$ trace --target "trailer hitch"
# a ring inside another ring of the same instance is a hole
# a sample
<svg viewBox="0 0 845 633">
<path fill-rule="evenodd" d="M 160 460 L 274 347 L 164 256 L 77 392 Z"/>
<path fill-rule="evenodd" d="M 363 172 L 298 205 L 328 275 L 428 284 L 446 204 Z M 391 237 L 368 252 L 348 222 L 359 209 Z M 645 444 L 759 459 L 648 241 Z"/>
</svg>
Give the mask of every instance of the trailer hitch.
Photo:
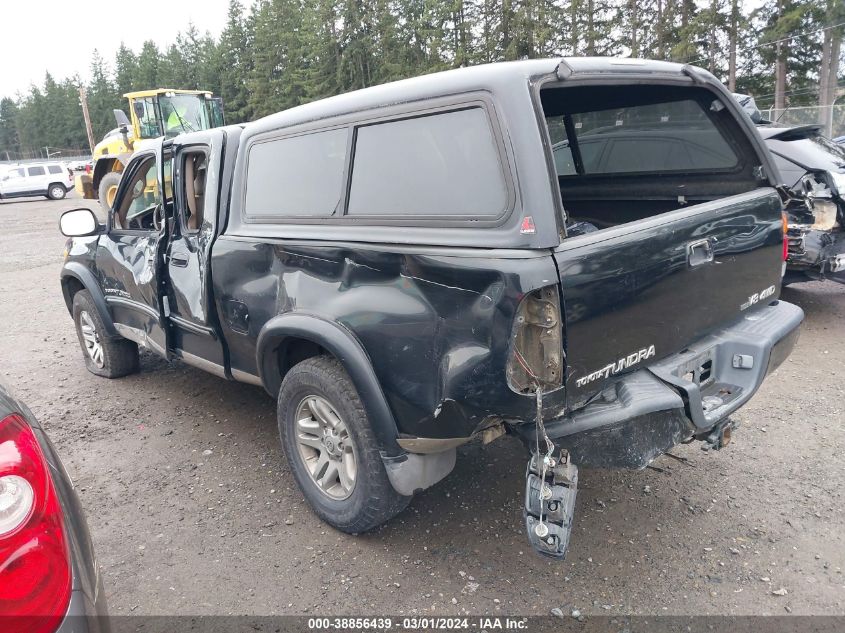
<svg viewBox="0 0 845 633">
<path fill-rule="evenodd" d="M 573 522 L 574 509 L 577 490 L 578 468 L 569 461 L 569 454 L 562 449 L 559 458 L 554 458 L 550 453 L 542 456 L 537 452 L 533 453 L 527 465 L 524 512 L 525 525 L 529 542 L 534 549 L 542 555 L 562 560 L 567 553 Z"/>
<path fill-rule="evenodd" d="M 728 418 L 720 423 L 707 434 L 700 438 L 704 442 L 701 447 L 703 451 L 714 450 L 720 450 L 725 447 L 731 442 L 733 430 L 739 427 L 739 422 Z"/>
</svg>

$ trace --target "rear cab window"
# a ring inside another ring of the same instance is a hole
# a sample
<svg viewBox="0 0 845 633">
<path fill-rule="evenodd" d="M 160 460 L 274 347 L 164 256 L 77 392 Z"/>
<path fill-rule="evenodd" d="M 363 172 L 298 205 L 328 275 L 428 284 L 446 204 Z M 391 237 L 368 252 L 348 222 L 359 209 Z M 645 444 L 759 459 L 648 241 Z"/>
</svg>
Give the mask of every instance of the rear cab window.
<svg viewBox="0 0 845 633">
<path fill-rule="evenodd" d="M 31 167 L 27 168 L 28 176 L 33 177 L 38 176 L 42 176 L 46 174 L 44 167 L 40 166 Z"/>
<path fill-rule="evenodd" d="M 54 174 L 61 174 L 63 171 L 60 165 L 49 165 L 48 168 L 49 173 Z"/>
</svg>

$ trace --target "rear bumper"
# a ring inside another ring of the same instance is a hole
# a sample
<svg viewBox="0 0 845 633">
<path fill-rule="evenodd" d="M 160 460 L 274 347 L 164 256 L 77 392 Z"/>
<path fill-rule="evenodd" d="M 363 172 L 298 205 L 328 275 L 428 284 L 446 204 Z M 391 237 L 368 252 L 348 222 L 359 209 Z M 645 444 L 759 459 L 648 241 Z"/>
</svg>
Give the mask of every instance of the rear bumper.
<svg viewBox="0 0 845 633">
<path fill-rule="evenodd" d="M 574 464 L 610 468 L 643 468 L 655 458 L 679 443 L 696 438 L 703 439 L 728 422 L 726 418 L 750 399 L 768 374 L 779 366 L 791 352 L 797 340 L 804 311 L 781 300 L 742 317 L 729 326 L 701 339 L 686 349 L 646 368 L 626 375 L 605 389 L 598 400 L 571 414 L 545 423 L 548 434 L 558 447 L 567 449 Z M 514 429 L 528 441 L 533 441 L 534 424 L 523 424 Z"/>
</svg>

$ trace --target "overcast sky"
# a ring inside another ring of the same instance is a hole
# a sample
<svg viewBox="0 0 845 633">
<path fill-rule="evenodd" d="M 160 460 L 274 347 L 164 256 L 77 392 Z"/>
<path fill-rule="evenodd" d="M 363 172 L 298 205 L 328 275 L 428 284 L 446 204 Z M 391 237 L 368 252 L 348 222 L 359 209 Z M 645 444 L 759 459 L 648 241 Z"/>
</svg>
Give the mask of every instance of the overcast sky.
<svg viewBox="0 0 845 633">
<path fill-rule="evenodd" d="M 86 0 L 80 3 L 69 0 L 7 0 L 2 3 L 0 23 L 0 57 L 3 61 L 0 73 L 0 96 L 14 97 L 17 92 L 25 93 L 31 84 L 42 85 L 47 70 L 59 81 L 78 73 L 84 79 L 88 79 L 93 49 L 97 49 L 111 67 L 121 40 L 137 53 L 145 40 L 152 39 L 161 48 L 173 43 L 178 32 L 185 30 L 191 21 L 201 33 L 209 31 L 217 37 L 226 23 L 228 0 L 143 0 L 136 2 L 121 0 Z"/>
<path fill-rule="evenodd" d="M 112 69 L 116 51 L 122 41 L 137 53 L 145 40 L 152 39 L 162 49 L 173 43 L 178 32 L 185 30 L 191 21 L 201 34 L 210 31 L 216 38 L 226 23 L 228 0 L 89 0 L 78 2 L 71 0 L 4 0 L 0 6 L 0 58 L 2 65 L 0 72 L 0 97 L 15 97 L 18 92 L 26 94 L 31 84 L 42 86 L 47 70 L 58 82 L 77 73 L 86 81 L 90 76 L 90 63 L 95 47 Z M 748 12 L 762 4 L 763 0 L 742 0 L 743 11 Z M 700 4 L 706 4 L 706 0 L 695 0 Z"/>
</svg>

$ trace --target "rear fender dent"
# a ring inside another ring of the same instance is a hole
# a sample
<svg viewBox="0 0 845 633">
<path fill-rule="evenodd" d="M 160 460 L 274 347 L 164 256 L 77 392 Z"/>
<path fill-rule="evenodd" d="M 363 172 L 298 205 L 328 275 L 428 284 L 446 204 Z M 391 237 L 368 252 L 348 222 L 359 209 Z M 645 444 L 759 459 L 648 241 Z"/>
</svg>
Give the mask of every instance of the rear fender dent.
<svg viewBox="0 0 845 633">
<path fill-rule="evenodd" d="M 401 455 L 402 451 L 396 441 L 398 433 L 394 418 L 366 352 L 353 333 L 342 326 L 312 314 L 302 313 L 287 313 L 270 319 L 262 328 L 257 341 L 257 365 L 263 386 L 272 397 L 277 397 L 282 379 L 276 353 L 287 338 L 299 338 L 318 344 L 339 360 L 349 374 L 360 396 L 368 415 L 371 426 L 385 454 L 391 457 Z"/>
</svg>

